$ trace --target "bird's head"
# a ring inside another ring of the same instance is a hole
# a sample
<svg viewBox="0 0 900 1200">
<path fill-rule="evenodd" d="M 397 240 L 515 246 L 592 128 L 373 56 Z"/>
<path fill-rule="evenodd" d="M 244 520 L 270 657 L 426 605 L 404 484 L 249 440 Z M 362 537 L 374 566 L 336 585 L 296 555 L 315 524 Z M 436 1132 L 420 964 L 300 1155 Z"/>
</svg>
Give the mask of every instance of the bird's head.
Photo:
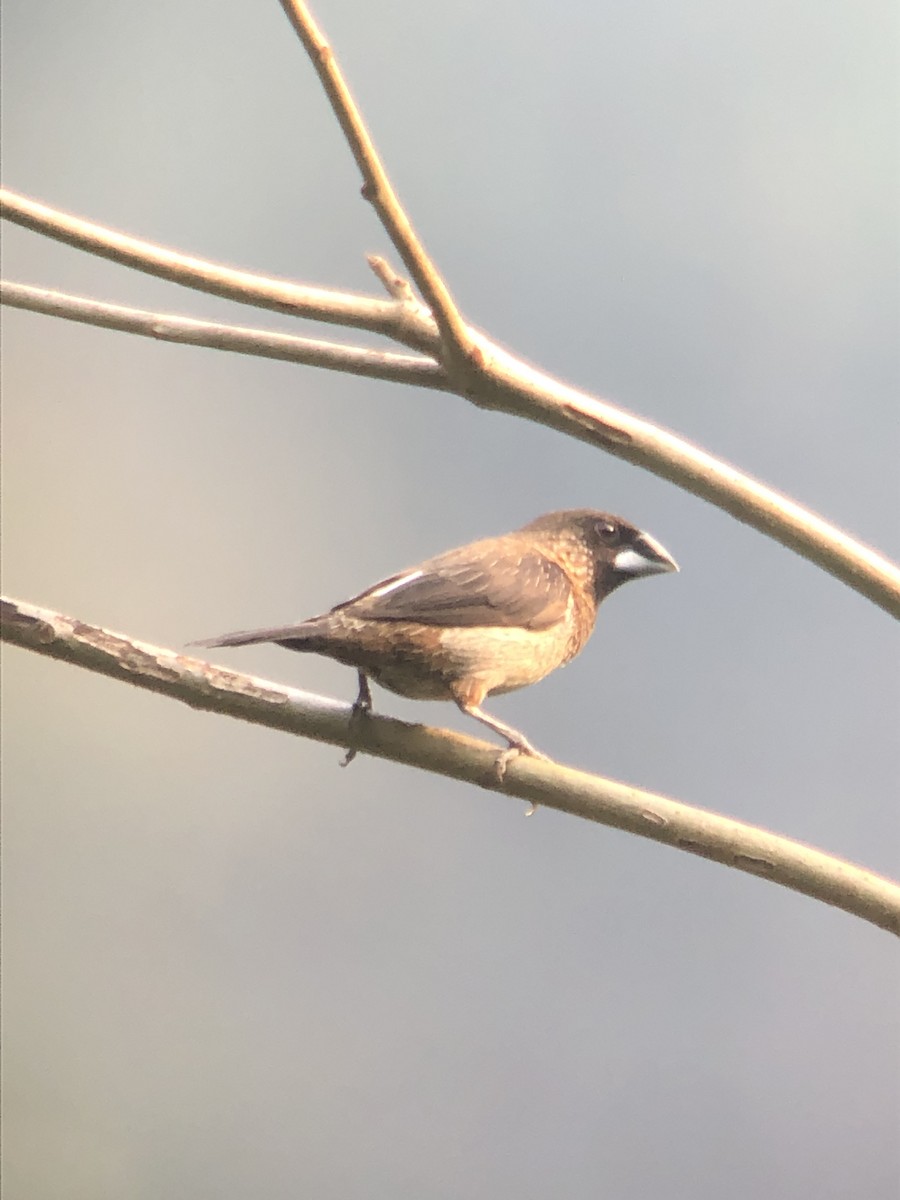
<svg viewBox="0 0 900 1200">
<path fill-rule="evenodd" d="M 593 510 L 582 509 L 557 512 L 540 517 L 524 528 L 541 534 L 560 548 L 574 569 L 591 572 L 595 598 L 598 602 L 626 581 L 644 576 L 679 571 L 677 563 L 656 539 L 618 516 Z"/>
</svg>

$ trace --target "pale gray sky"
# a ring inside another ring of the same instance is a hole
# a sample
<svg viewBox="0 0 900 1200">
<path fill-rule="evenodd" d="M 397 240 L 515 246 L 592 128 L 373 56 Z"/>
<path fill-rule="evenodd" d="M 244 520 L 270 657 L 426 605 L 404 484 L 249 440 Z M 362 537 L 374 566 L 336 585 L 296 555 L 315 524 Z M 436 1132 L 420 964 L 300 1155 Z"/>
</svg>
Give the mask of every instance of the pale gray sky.
<svg viewBox="0 0 900 1200">
<path fill-rule="evenodd" d="M 520 803 L 362 758 L 342 772 L 337 751 L 227 722 L 12 649 L 4 654 L 4 1173 L 8 1200 L 141 1200 L 163 1196 L 666 1200 L 896 1198 L 900 1173 L 900 983 L 895 942 L 862 922 L 735 872 L 548 811 L 525 821 Z M 560 759 L 770 827 L 885 872 L 900 872 L 896 731 L 900 705 L 895 624 L 879 609 L 760 535 L 653 477 L 551 433 L 446 397 L 6 313 L 4 320 L 4 590 L 169 647 L 224 630 L 309 615 L 423 556 L 576 504 L 616 510 L 653 532 L 683 565 L 680 576 L 643 582 L 612 596 L 581 659 L 539 686 L 491 707 Z M 892 2 L 767 2 L 317 3 L 315 11 L 336 48 L 401 194 L 469 319 L 532 361 L 693 439 L 899 557 L 898 12 Z M 325 286 L 374 291 L 363 254 L 389 251 L 306 59 L 276 3 L 4 0 L 4 182 L 61 208 L 200 255 Z M 174 288 L 6 227 L 5 275 L 128 303 L 290 330 L 291 322 Z M 230 665 L 351 700 L 353 672 L 272 648 L 216 653 Z M 382 711 L 466 728 L 454 711 L 375 694 Z"/>
</svg>

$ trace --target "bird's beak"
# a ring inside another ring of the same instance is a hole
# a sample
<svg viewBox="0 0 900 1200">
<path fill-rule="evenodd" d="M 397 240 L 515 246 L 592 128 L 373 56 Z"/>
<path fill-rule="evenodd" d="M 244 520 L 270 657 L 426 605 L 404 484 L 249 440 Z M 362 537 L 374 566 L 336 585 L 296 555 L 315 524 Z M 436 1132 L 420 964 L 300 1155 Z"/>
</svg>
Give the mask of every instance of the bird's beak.
<svg viewBox="0 0 900 1200">
<path fill-rule="evenodd" d="M 614 568 L 618 574 L 632 578 L 660 573 L 676 572 L 680 569 L 672 556 L 649 534 L 641 532 L 631 544 L 618 552 L 613 561 Z"/>
</svg>

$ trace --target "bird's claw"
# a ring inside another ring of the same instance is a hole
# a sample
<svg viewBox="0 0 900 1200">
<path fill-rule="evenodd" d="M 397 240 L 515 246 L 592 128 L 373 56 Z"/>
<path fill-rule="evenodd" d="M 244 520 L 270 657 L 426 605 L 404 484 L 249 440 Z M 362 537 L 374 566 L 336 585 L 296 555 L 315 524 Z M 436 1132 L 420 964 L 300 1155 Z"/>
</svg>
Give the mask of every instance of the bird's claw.
<svg viewBox="0 0 900 1200">
<path fill-rule="evenodd" d="M 500 752 L 494 762 L 493 773 L 497 786 L 502 786 L 504 782 L 508 764 L 521 754 L 544 761 L 550 761 L 549 757 L 536 749 L 529 743 L 523 739 L 522 743 L 512 743 L 504 750 Z M 535 802 L 529 802 L 529 807 L 525 814 L 527 816 L 532 816 L 536 810 Z"/>
<path fill-rule="evenodd" d="M 347 767 L 354 759 L 357 755 L 358 751 L 356 747 L 347 748 L 347 752 L 340 762 L 340 767 L 343 768 Z"/>
<path fill-rule="evenodd" d="M 349 720 L 349 733 L 351 741 L 355 741 L 359 727 L 359 723 L 367 717 L 371 707 L 370 705 L 354 703 Z M 347 767 L 357 755 L 359 746 L 351 745 L 340 763 L 341 768 Z"/>
</svg>

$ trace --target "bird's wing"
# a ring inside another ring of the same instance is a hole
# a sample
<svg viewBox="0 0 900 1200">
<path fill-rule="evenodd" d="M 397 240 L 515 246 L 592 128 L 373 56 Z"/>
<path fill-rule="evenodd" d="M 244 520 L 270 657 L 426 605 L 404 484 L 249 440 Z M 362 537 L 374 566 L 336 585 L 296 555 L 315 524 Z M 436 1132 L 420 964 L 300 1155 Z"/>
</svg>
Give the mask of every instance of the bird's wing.
<svg viewBox="0 0 900 1200">
<path fill-rule="evenodd" d="M 541 554 L 509 552 L 463 555 L 454 551 L 385 580 L 333 610 L 371 619 L 460 627 L 494 626 L 521 627 L 536 630 L 547 628 L 564 617 L 570 593 L 570 583 L 562 568 Z"/>
</svg>

